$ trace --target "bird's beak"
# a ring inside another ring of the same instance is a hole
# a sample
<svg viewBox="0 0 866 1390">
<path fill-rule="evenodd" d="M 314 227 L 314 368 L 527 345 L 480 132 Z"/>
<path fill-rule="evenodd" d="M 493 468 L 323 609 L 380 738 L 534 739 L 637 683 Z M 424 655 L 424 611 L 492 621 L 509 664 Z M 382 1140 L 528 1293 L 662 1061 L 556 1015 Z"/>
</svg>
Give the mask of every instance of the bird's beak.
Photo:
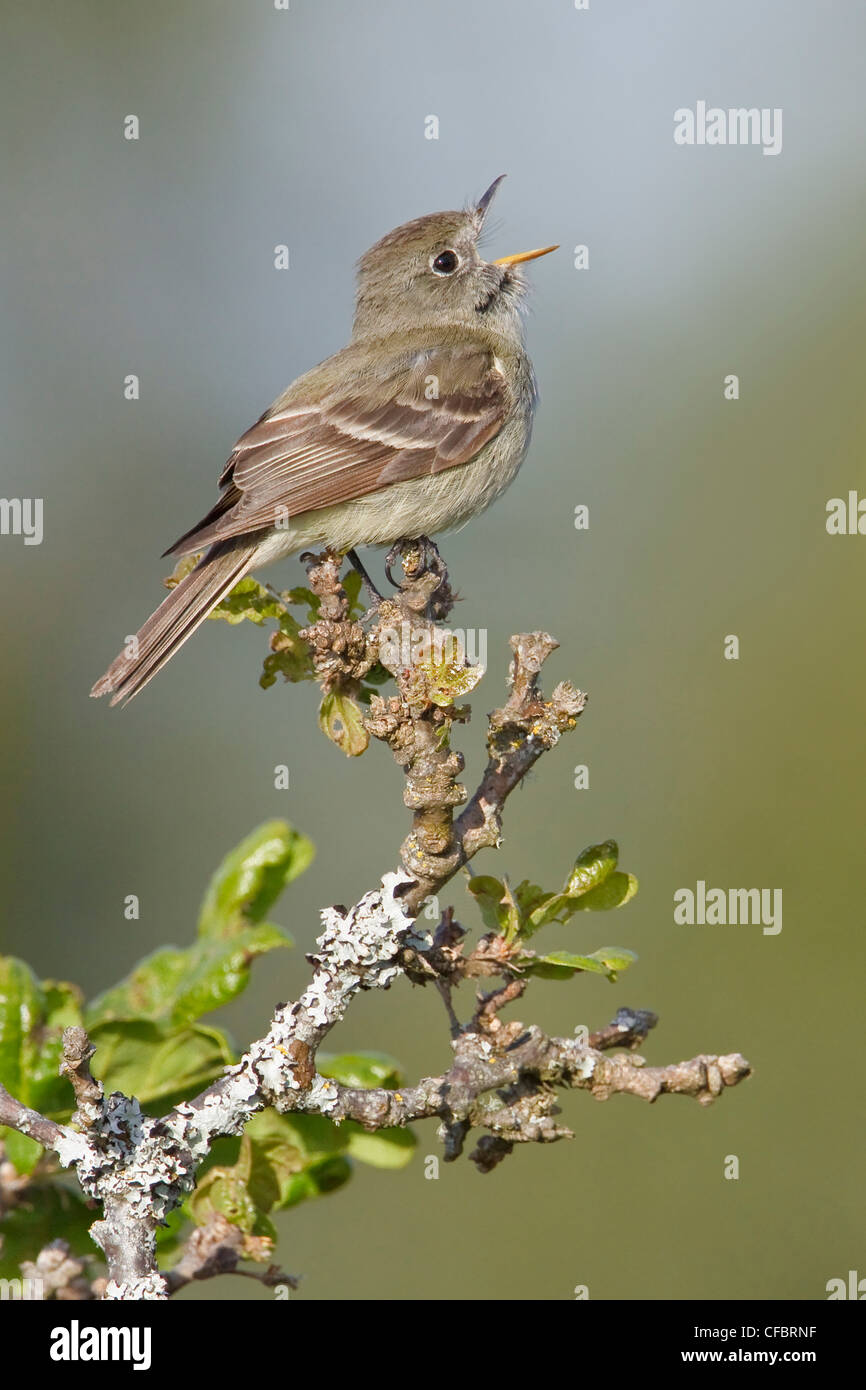
<svg viewBox="0 0 866 1390">
<path fill-rule="evenodd" d="M 483 221 L 490 204 L 505 176 L 505 174 L 497 177 L 478 201 L 475 211 L 478 217 L 479 223 Z"/>
<path fill-rule="evenodd" d="M 500 265 L 511 265 L 532 260 L 550 253 L 558 249 L 558 244 L 506 256 L 494 260 L 491 264 Z"/>
<path fill-rule="evenodd" d="M 513 265 L 540 257 L 558 249 L 558 244 L 502 257 L 492 262 L 492 264 L 503 265 Z M 497 177 L 476 204 L 476 212 L 480 226 L 499 187 L 506 175 Z"/>
</svg>

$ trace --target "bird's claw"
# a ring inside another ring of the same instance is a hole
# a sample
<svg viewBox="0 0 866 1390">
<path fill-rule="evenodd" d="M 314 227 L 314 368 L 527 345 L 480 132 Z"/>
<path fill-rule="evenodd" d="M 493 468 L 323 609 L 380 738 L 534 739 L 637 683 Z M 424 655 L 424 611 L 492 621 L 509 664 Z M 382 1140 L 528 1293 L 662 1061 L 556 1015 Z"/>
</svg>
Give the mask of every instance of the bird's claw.
<svg viewBox="0 0 866 1390">
<path fill-rule="evenodd" d="M 362 582 L 372 607 L 377 607 L 382 600 L 382 596 L 376 588 L 366 569 L 354 549 L 347 551 L 346 556 L 357 573 L 361 576 Z"/>
<path fill-rule="evenodd" d="M 393 587 L 399 588 L 402 582 L 395 580 L 392 574 L 392 567 L 399 559 L 406 579 L 416 579 L 425 573 L 432 572 L 440 579 L 436 589 L 447 583 L 448 577 L 447 569 L 434 542 L 428 536 L 421 536 L 415 539 L 400 540 L 388 551 L 385 562 L 385 574 Z"/>
</svg>

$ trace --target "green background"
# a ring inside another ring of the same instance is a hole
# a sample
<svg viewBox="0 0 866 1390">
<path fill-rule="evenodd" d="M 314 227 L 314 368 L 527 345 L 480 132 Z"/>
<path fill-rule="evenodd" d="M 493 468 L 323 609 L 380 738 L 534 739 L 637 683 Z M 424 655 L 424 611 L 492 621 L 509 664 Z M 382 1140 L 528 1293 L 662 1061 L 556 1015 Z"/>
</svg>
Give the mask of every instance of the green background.
<svg viewBox="0 0 866 1390">
<path fill-rule="evenodd" d="M 708 1111 L 685 1099 L 562 1099 L 575 1142 L 524 1148 L 484 1179 L 465 1159 L 425 1181 L 423 1156 L 439 1152 L 433 1126 L 420 1127 L 416 1161 L 396 1175 L 363 1168 L 339 1194 L 279 1216 L 281 1264 L 305 1277 L 296 1298 L 569 1299 L 579 1283 L 601 1298 L 824 1298 L 826 1280 L 866 1266 L 862 1219 L 863 538 L 826 535 L 826 500 L 863 486 L 863 7 L 854 3 L 598 3 L 579 13 L 568 0 L 294 1 L 286 14 L 266 0 L 13 5 L 3 7 L 4 240 L 3 495 L 45 498 L 44 544 L 1 537 L 3 949 L 95 995 L 156 945 L 189 941 L 204 884 L 223 852 L 263 819 L 284 815 L 316 840 L 319 858 L 273 913 L 299 944 L 261 966 L 227 1021 L 241 1043 L 261 1033 L 274 1002 L 301 990 L 322 904 L 353 901 L 393 865 L 406 825 L 399 772 L 381 747 L 349 763 L 316 732 L 313 688 L 257 688 L 264 633 L 210 623 L 127 712 L 87 700 L 88 687 L 161 596 L 162 549 L 210 507 L 220 466 L 236 438 L 290 379 L 341 345 L 349 333 L 354 259 L 395 223 L 475 197 L 502 171 L 490 256 L 558 240 L 563 250 L 536 265 L 528 339 L 543 394 L 530 457 L 506 498 L 443 546 L 462 601 L 454 623 L 488 629 L 489 671 L 463 742 L 471 785 L 483 763 L 483 712 L 501 699 L 509 633 L 540 625 L 561 640 L 546 679 L 573 678 L 591 697 L 577 732 L 548 757 L 508 807 L 504 851 L 475 861 L 479 869 L 556 885 L 584 845 L 613 835 L 642 888 L 616 918 L 579 917 L 547 944 L 579 950 L 617 942 L 641 957 L 614 988 L 598 977 L 535 983 L 514 1014 L 554 1032 L 604 1024 L 621 1004 L 657 1009 L 662 1020 L 641 1051 L 653 1064 L 739 1049 L 756 1075 Z M 439 997 L 406 984 L 361 999 L 327 1046 L 390 1050 L 413 1079 L 447 1068 L 450 1047 Z M 784 149 L 675 147 L 673 110 L 696 103 L 784 108 Z M 785 928 L 674 926 L 673 892 L 701 878 L 713 886 L 782 888 Z M 222 1279 L 187 1297 L 269 1297 L 249 1281 Z M 467 927 L 479 921 L 461 882 L 448 898 Z M 267 576 L 285 586 L 302 580 L 293 560 Z M 140 375 L 141 400 L 123 400 L 125 373 Z M 291 247 L 291 271 L 273 270 L 275 244 Z M 739 374 L 740 401 L 723 399 L 723 377 Z M 589 245 L 590 269 L 575 271 L 571 247 Z M 590 790 L 573 790 L 575 764 L 590 766 Z M 137 144 L 121 135 L 128 112 L 142 121 Z M 590 506 L 590 530 L 574 531 L 575 505 Z M 278 763 L 290 765 L 290 790 L 273 789 Z M 723 639 L 739 636 L 740 660 L 723 660 Z M 140 921 L 123 916 L 128 893 L 141 896 Z M 429 113 L 440 117 L 439 141 L 423 138 Z M 729 1154 L 740 1157 L 739 1181 L 722 1175 Z"/>
</svg>

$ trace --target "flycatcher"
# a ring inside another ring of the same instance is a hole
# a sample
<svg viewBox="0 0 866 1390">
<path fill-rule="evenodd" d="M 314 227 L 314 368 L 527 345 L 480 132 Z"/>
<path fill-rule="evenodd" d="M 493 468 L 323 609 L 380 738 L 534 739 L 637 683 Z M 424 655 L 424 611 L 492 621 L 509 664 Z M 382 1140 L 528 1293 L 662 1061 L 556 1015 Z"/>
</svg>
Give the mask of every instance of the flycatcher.
<svg viewBox="0 0 866 1390">
<path fill-rule="evenodd" d="M 220 497 L 204 519 L 175 542 L 165 555 L 205 553 L 190 574 L 176 586 L 94 686 L 91 695 L 113 694 L 111 704 L 134 697 L 195 631 L 213 609 L 248 572 L 274 560 L 323 543 L 344 554 L 361 545 L 384 545 L 452 529 L 489 506 L 515 478 L 528 444 L 536 396 L 533 372 L 524 345 L 520 307 L 528 285 L 518 265 L 556 249 L 553 245 L 487 262 L 478 254 L 478 238 L 501 176 L 469 210 L 434 213 L 401 225 L 377 242 L 359 261 L 355 317 L 350 344 L 293 382 L 237 443 L 219 478 Z"/>
</svg>

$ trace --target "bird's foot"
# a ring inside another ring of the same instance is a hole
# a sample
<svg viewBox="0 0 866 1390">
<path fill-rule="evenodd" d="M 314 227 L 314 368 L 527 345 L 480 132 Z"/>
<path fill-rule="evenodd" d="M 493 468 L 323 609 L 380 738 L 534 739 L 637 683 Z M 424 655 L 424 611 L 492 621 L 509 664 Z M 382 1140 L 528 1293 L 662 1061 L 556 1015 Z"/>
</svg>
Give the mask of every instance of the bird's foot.
<svg viewBox="0 0 866 1390">
<path fill-rule="evenodd" d="M 448 576 L 447 569 L 434 542 L 428 536 L 422 536 L 415 539 L 402 540 L 393 545 L 387 554 L 385 562 L 385 573 L 390 583 L 397 588 L 403 581 L 395 580 L 392 574 L 392 567 L 399 559 L 406 579 L 413 580 L 428 572 L 437 575 L 442 583 L 446 583 Z"/>
<path fill-rule="evenodd" d="M 382 596 L 376 588 L 366 569 L 354 549 L 345 552 L 352 566 L 361 577 L 364 588 L 372 607 L 377 607 L 382 600 Z M 389 573 L 388 578 L 392 579 Z"/>
<path fill-rule="evenodd" d="M 447 568 L 434 542 L 427 535 L 413 539 L 402 540 L 391 547 L 386 557 L 385 572 L 390 584 L 405 591 L 408 587 L 423 592 L 425 605 L 428 610 L 428 616 L 435 620 L 446 616 L 453 606 L 453 597 L 451 593 Z M 405 577 L 399 581 L 393 578 L 392 567 L 399 561 Z"/>
</svg>

